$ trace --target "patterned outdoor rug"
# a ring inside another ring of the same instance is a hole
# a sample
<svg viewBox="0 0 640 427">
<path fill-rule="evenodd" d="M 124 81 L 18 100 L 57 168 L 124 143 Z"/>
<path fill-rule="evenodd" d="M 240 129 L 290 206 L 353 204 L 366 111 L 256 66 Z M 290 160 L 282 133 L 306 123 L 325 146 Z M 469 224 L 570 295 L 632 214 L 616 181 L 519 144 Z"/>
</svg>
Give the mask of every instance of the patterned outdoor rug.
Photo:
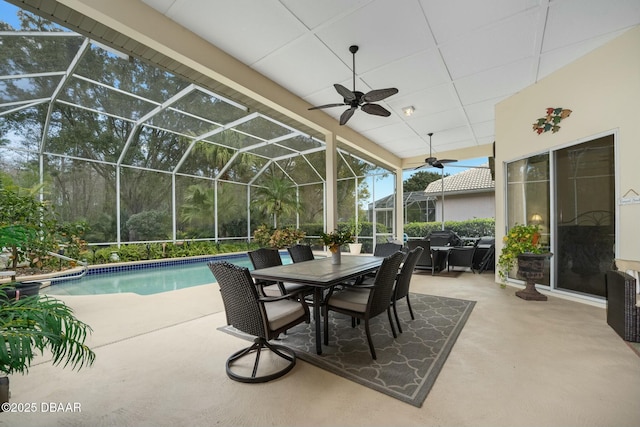
<svg viewBox="0 0 640 427">
<path fill-rule="evenodd" d="M 323 345 L 323 355 L 317 355 L 315 351 L 315 330 L 313 323 L 300 325 L 288 331 L 287 335 L 280 338 L 277 343 L 293 348 L 299 358 L 314 365 L 417 407 L 421 407 L 436 379 L 475 304 L 474 301 L 411 293 L 410 299 L 415 317 L 412 321 L 404 299 L 398 303 L 398 312 L 403 330 L 397 339 L 393 338 L 386 314 L 382 314 L 371 320 L 371 332 L 377 355 L 377 361 L 371 358 L 363 323 L 352 329 L 351 318 L 331 311 L 329 327 L 330 333 L 328 346 Z M 250 340 L 254 339 L 228 326 L 218 329 Z"/>
</svg>

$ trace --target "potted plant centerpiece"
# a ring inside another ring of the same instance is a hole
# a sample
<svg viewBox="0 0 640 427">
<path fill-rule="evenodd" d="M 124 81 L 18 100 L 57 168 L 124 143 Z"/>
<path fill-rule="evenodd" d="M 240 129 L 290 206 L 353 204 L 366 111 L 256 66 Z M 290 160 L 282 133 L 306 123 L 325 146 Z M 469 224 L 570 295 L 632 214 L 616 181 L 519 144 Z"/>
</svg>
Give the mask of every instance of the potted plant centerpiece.
<svg viewBox="0 0 640 427">
<path fill-rule="evenodd" d="M 516 292 L 516 295 L 523 299 L 530 300 L 546 301 L 547 297 L 536 290 L 535 285 L 535 279 L 541 279 L 544 275 L 544 266 L 546 259 L 554 255 L 542 247 L 540 240 L 540 231 L 538 225 L 527 225 L 517 224 L 510 229 L 503 239 L 503 247 L 498 260 L 498 272 L 502 282 L 502 287 L 504 288 L 509 273 L 516 265 L 518 266 L 517 275 L 518 278 L 525 280 L 526 286 L 524 290 Z"/>
<path fill-rule="evenodd" d="M 324 246 L 327 246 L 332 254 L 332 264 L 340 264 L 341 258 L 340 247 L 345 244 L 354 242 L 354 239 L 350 231 L 342 231 L 334 230 L 333 232 L 327 233 L 322 233 L 320 239 Z"/>
</svg>

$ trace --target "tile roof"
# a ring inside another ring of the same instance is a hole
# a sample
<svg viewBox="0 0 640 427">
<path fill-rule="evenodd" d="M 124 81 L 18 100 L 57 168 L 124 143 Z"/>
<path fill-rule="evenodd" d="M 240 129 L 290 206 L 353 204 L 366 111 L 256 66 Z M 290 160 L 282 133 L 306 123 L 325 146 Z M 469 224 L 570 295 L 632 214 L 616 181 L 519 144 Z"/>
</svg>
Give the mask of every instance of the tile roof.
<svg viewBox="0 0 640 427">
<path fill-rule="evenodd" d="M 456 174 L 444 177 L 444 193 L 457 193 L 461 194 L 470 193 L 495 191 L 495 183 L 491 178 L 491 174 L 489 168 L 472 168 Z M 430 183 L 425 190 L 425 194 L 437 196 L 442 193 L 442 179 Z"/>
</svg>

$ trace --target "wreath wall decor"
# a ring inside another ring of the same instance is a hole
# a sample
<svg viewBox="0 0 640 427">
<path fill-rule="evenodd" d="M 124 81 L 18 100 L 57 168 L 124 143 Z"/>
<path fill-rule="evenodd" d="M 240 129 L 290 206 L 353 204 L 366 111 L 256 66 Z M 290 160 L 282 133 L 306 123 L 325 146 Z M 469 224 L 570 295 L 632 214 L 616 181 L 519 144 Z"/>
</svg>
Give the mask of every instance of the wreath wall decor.
<svg viewBox="0 0 640 427">
<path fill-rule="evenodd" d="M 541 134 L 550 130 L 554 133 L 558 132 L 560 129 L 559 123 L 564 119 L 570 116 L 573 111 L 569 109 L 557 108 L 547 108 L 545 117 L 538 118 L 536 122 L 533 125 L 533 130 L 539 134 Z"/>
</svg>

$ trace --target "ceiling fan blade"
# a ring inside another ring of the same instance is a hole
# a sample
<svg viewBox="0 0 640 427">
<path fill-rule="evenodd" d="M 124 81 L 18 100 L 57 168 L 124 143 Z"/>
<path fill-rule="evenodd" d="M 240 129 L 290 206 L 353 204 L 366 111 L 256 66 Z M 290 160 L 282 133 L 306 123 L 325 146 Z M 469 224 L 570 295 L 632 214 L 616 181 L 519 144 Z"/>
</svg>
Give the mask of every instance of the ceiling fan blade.
<svg viewBox="0 0 640 427">
<path fill-rule="evenodd" d="M 353 107 L 346 110 L 341 114 L 340 119 L 340 125 L 344 125 L 353 115 L 357 107 Z"/>
<path fill-rule="evenodd" d="M 440 161 L 436 160 L 430 165 L 436 168 L 443 169 L 444 167 L 444 166 Z"/>
<path fill-rule="evenodd" d="M 388 88 L 382 89 L 373 90 L 365 94 L 362 99 L 365 102 L 374 102 L 382 100 L 388 97 L 398 93 L 398 89 L 394 88 Z"/>
<path fill-rule="evenodd" d="M 312 110 L 326 108 L 332 107 L 343 106 L 347 105 L 349 104 L 341 103 L 334 103 L 332 104 L 328 104 L 319 106 L 315 106 L 308 109 L 308 110 Z"/>
<path fill-rule="evenodd" d="M 339 94 L 345 99 L 345 102 L 349 102 L 354 100 L 356 99 L 356 95 L 350 90 L 343 86 L 339 84 L 334 84 L 334 87 Z"/>
<path fill-rule="evenodd" d="M 439 159 L 438 161 L 441 163 L 447 163 L 456 162 L 459 160 L 449 159 Z"/>
<path fill-rule="evenodd" d="M 383 107 L 377 104 L 365 104 L 361 106 L 361 109 L 365 112 L 369 114 L 387 117 L 391 115 L 391 113 Z"/>
</svg>

